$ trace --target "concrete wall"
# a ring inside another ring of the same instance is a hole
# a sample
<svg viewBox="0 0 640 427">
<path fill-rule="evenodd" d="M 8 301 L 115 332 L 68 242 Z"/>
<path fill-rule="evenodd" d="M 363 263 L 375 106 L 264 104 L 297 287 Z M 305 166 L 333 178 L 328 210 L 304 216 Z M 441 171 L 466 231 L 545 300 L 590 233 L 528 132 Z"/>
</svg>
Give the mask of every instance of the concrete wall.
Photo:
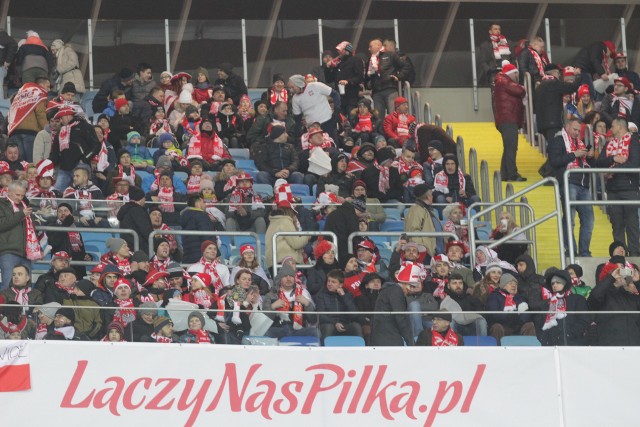
<svg viewBox="0 0 640 427">
<path fill-rule="evenodd" d="M 478 88 L 478 111 L 474 111 L 473 96 L 473 88 L 437 88 L 425 89 L 421 88 L 416 90 L 420 91 L 421 103 L 429 102 L 432 108 L 433 113 L 440 114 L 444 122 L 494 122 L 489 88 Z"/>
</svg>

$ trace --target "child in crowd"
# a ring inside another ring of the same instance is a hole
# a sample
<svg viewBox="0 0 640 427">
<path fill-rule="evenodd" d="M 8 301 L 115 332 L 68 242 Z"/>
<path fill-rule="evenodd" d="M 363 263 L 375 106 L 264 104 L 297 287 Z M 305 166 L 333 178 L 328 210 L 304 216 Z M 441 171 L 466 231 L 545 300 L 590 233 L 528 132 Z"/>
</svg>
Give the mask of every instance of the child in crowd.
<svg viewBox="0 0 640 427">
<path fill-rule="evenodd" d="M 136 131 L 127 132 L 127 145 L 125 148 L 130 154 L 132 163 L 135 168 L 139 170 L 143 170 L 152 174 L 154 167 L 154 162 L 153 157 L 147 147 L 141 145 L 141 135 Z"/>
</svg>

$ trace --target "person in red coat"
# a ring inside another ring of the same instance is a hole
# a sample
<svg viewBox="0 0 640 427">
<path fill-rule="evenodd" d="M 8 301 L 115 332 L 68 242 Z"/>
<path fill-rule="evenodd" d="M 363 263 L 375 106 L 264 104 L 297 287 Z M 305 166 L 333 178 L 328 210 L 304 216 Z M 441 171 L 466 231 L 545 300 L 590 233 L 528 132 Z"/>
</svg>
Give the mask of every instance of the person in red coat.
<svg viewBox="0 0 640 427">
<path fill-rule="evenodd" d="M 395 111 L 385 117 L 383 124 L 384 134 L 387 139 L 387 144 L 397 148 L 401 148 L 406 140 L 410 139 L 409 125 L 417 120 L 413 115 L 409 114 L 409 109 L 408 100 L 403 97 L 397 97 L 394 102 L 395 107 Z"/>
<path fill-rule="evenodd" d="M 518 83 L 519 75 L 518 69 L 513 65 L 509 63 L 504 65 L 501 72 L 495 76 L 494 105 L 495 124 L 497 129 L 501 133 L 503 142 L 503 154 L 501 164 L 501 175 L 503 181 L 513 181 L 520 182 L 527 180 L 518 173 L 516 162 L 516 158 L 518 142 L 518 130 L 523 124 L 524 114 L 523 99 L 526 95 L 525 87 Z"/>
</svg>

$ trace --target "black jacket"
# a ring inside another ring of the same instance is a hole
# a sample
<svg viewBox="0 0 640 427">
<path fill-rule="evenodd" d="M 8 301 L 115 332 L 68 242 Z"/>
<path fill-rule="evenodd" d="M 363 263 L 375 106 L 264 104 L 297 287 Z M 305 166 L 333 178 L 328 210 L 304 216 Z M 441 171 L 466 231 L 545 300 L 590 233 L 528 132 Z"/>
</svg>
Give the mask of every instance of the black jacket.
<svg viewBox="0 0 640 427">
<path fill-rule="evenodd" d="M 265 145 L 260 145 L 255 157 L 255 162 L 258 170 L 267 172 L 273 175 L 277 172 L 283 169 L 287 169 L 290 172 L 294 172 L 298 170 L 298 166 L 299 160 L 294 148 L 290 143 L 277 143 L 269 140 Z"/>
<path fill-rule="evenodd" d="M 91 124 L 84 120 L 80 119 L 73 119 L 77 121 L 77 125 L 71 127 L 69 144 L 69 148 L 61 152 L 59 142 L 59 135 L 57 135 L 53 141 L 49 158 L 54 164 L 58 165 L 61 170 L 67 171 L 71 171 L 81 162 L 89 165 L 94 157 L 99 153 L 101 146 L 94 128 Z"/>
<path fill-rule="evenodd" d="M 86 254 L 83 239 L 79 228 L 76 234 L 79 240 L 76 245 L 72 245 L 70 239 L 69 232 L 65 231 L 51 231 L 47 232 L 48 241 L 52 248 L 51 252 L 54 253 L 64 251 L 68 253 L 73 261 L 84 261 Z M 69 215 L 61 225 L 56 222 L 49 225 L 68 227 L 73 226 L 74 222 L 73 216 Z M 80 278 L 84 277 L 86 274 L 86 270 L 85 266 L 77 265 L 73 267 Z"/>
<path fill-rule="evenodd" d="M 313 267 L 308 270 L 307 275 L 307 289 L 314 298 L 323 288 L 326 288 L 327 274 L 330 271 L 336 269 L 340 270 L 339 264 L 335 259 L 333 264 L 326 264 L 322 258 L 320 258 Z"/>
<path fill-rule="evenodd" d="M 601 41 L 597 41 L 583 48 L 579 51 L 574 59 L 573 66 L 581 68 L 582 72 L 586 72 L 592 75 L 596 74 L 599 75 L 606 74 L 603 65 L 604 54 L 606 50 L 605 46 Z"/>
<path fill-rule="evenodd" d="M 536 116 L 536 121 L 540 132 L 550 129 L 563 127 L 562 113 L 563 115 L 563 95 L 575 92 L 581 84 L 580 78 L 578 75 L 574 83 L 566 83 L 556 79 L 542 80 L 535 90 L 534 103 L 534 109 Z"/>
<path fill-rule="evenodd" d="M 614 174 L 610 179 L 606 180 L 606 190 L 614 192 L 627 191 L 638 191 L 640 181 L 638 173 L 633 173 L 629 174 L 623 173 Z M 627 161 L 623 164 L 617 165 L 614 167 L 623 168 L 636 168 L 640 167 L 640 147 L 639 138 L 637 133 L 632 133 L 629 148 L 629 155 Z M 596 162 L 597 167 L 607 168 L 614 165 L 613 157 L 606 157 L 606 151 L 607 143 L 603 148 L 599 157 Z"/>
<path fill-rule="evenodd" d="M 2 30 L 0 33 L 0 45 L 3 48 L 0 48 L 0 64 L 8 63 L 12 63 L 15 57 L 16 53 L 18 49 L 17 43 L 6 31 Z"/>
<path fill-rule="evenodd" d="M 227 89 L 229 94 L 233 101 L 234 105 L 239 105 L 239 101 L 242 94 L 248 94 L 248 90 L 243 78 L 240 76 L 232 72 L 228 76 L 225 80 L 221 79 L 217 79 L 213 85 L 223 85 Z"/>
<path fill-rule="evenodd" d="M 640 345 L 640 316 L 637 314 L 602 314 L 595 316 L 595 320 L 598 325 L 599 344 L 605 346 L 625 346 L 629 345 L 634 346 Z M 610 274 L 604 280 L 596 284 L 589 297 L 589 306 L 596 311 L 640 311 L 640 296 L 632 294 L 626 291 L 621 287 L 617 289 L 614 285 L 614 279 Z"/>
<path fill-rule="evenodd" d="M 547 147 L 549 164 L 554 168 L 554 176 L 562 186 L 564 172 L 569 164 L 573 162 L 576 158 L 574 153 L 567 153 L 564 141 L 562 135 L 557 135 L 549 141 Z M 586 188 L 590 188 L 590 178 L 589 174 L 576 173 L 569 176 L 570 183 Z M 596 164 L 595 158 L 582 158 L 578 160 L 578 165 L 582 168 L 593 166 Z"/>
<path fill-rule="evenodd" d="M 108 100 L 113 90 L 118 89 L 124 91 L 126 99 L 132 99 L 132 86 L 126 86 L 122 84 L 119 75 L 117 74 L 104 81 L 101 85 L 99 90 L 92 102 L 92 108 L 95 114 L 100 114 L 108 105 Z"/>
<path fill-rule="evenodd" d="M 324 231 L 330 231 L 335 233 L 338 240 L 337 244 L 338 250 L 338 259 L 341 260 L 347 256 L 348 252 L 348 238 L 350 234 L 359 231 L 359 221 L 353 205 L 349 202 L 345 202 L 328 215 L 325 224 Z"/>
<path fill-rule="evenodd" d="M 397 168 L 393 167 L 389 167 L 389 188 L 385 193 L 379 191 L 379 184 L 380 171 L 375 167 L 370 167 L 362 171 L 360 178 L 367 185 L 367 196 L 370 198 L 376 198 L 383 203 L 388 200 L 393 199 L 402 201 L 403 197 L 403 191 L 402 182 Z"/>
<path fill-rule="evenodd" d="M 516 330 L 519 330 L 523 324 L 532 320 L 531 314 L 525 312 L 518 314 L 513 314 L 505 312 L 505 314 L 487 314 L 486 318 L 490 327 L 494 324 L 498 323 Z M 503 311 L 505 306 L 506 297 L 497 289 L 487 297 L 486 307 L 486 311 Z M 526 302 L 521 294 L 516 294 L 514 297 L 514 301 L 517 307 L 520 303 Z"/>
<path fill-rule="evenodd" d="M 321 176 L 318 181 L 317 194 L 319 194 L 325 191 L 325 185 L 335 185 L 339 187 L 338 196 L 345 198 L 350 196 L 352 192 L 352 187 L 355 179 L 353 175 L 349 176 L 345 173 L 339 173 L 334 170 L 325 176 Z"/>
<path fill-rule="evenodd" d="M 148 212 L 146 209 L 134 201 L 130 201 L 123 205 L 118 211 L 117 218 L 120 223 L 120 228 L 127 229 L 131 229 L 137 232 L 139 239 L 139 249 L 149 255 L 149 247 L 148 242 L 149 236 L 153 229 Z M 122 238 L 127 242 L 129 248 L 134 248 L 133 241 L 133 236 L 130 234 L 122 234 Z"/>
<path fill-rule="evenodd" d="M 414 338 L 408 314 L 377 314 L 373 316 L 372 325 L 372 330 L 370 338 L 372 346 L 414 346 Z M 380 291 L 374 308 L 376 312 L 404 312 L 408 311 L 407 301 L 404 293 L 401 287 L 395 283 L 386 283 Z"/>
<path fill-rule="evenodd" d="M 623 105 L 624 115 L 620 115 L 620 102 L 616 100 L 614 103 L 612 94 L 606 94 L 602 101 L 600 113 L 603 119 L 609 123 L 615 118 L 619 116 L 623 116 L 630 122 L 636 123 L 640 122 L 640 99 L 635 95 L 630 110 Z"/>
<path fill-rule="evenodd" d="M 180 223 L 182 230 L 201 231 L 203 235 L 195 236 L 183 236 L 183 262 L 190 264 L 199 261 L 202 256 L 201 245 L 205 240 L 212 240 L 215 232 L 214 224 L 205 212 L 194 208 L 186 208 L 180 215 Z"/>
<path fill-rule="evenodd" d="M 320 312 L 324 311 L 347 312 L 353 312 L 353 315 L 343 314 L 327 315 L 329 314 L 319 314 L 319 324 L 334 324 L 339 322 L 345 325 L 354 322 L 358 322 L 361 316 L 357 314 L 357 308 L 355 304 L 354 299 L 351 293 L 346 290 L 342 296 L 335 292 L 329 292 L 325 285 L 314 297 L 316 305 L 316 310 Z"/>
<path fill-rule="evenodd" d="M 357 100 L 360 89 L 360 85 L 364 80 L 365 71 L 363 62 L 360 58 L 349 55 L 349 56 L 344 57 L 337 67 L 337 75 L 335 89 L 339 81 L 344 80 L 348 81 L 348 83 L 345 87 L 345 94 L 342 99 L 347 98 Z"/>
<path fill-rule="evenodd" d="M 375 93 L 391 88 L 397 88 L 398 84 L 396 80 L 391 79 L 391 76 L 396 76 L 401 81 L 407 79 L 409 74 L 409 66 L 407 62 L 401 60 L 399 56 L 393 52 L 388 52 L 379 52 L 377 56 L 379 65 L 377 74 L 370 75 L 366 74 L 370 63 L 365 64 L 364 71 L 366 75 L 366 78 L 374 94 Z"/>
<path fill-rule="evenodd" d="M 517 59 L 520 81 L 522 85 L 524 82 L 525 73 L 528 72 L 531 74 L 532 82 L 536 82 L 541 80 L 543 76 L 541 75 L 536 62 L 530 49 L 526 48 L 521 51 Z"/>
</svg>

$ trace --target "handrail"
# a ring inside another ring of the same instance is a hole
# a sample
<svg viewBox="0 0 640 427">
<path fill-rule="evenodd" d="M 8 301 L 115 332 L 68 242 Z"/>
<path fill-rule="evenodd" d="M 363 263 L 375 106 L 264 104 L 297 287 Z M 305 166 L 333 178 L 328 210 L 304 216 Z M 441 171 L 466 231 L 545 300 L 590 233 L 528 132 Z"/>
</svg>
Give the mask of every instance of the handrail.
<svg viewBox="0 0 640 427">
<path fill-rule="evenodd" d="M 277 238 L 284 236 L 328 236 L 332 237 L 334 243 L 337 247 L 338 239 L 336 234 L 332 232 L 328 231 L 280 231 L 275 233 L 272 237 L 272 264 L 273 274 L 274 280 L 277 275 L 277 270 L 283 265 L 278 264 L 277 257 Z M 302 264 L 297 266 L 297 268 L 309 268 L 313 267 L 313 264 Z M 337 250 L 335 254 L 336 260 L 338 259 L 338 255 Z"/>
<path fill-rule="evenodd" d="M 494 171 L 493 185 L 494 193 L 494 202 L 499 202 L 503 200 L 502 183 L 502 181 L 500 171 Z M 499 215 L 497 212 L 496 214 L 496 223 L 497 223 L 499 219 Z"/>
<path fill-rule="evenodd" d="M 543 134 L 539 133 L 536 133 L 535 137 L 537 142 L 538 150 L 545 158 L 547 149 L 546 145 L 546 140 Z"/>
<path fill-rule="evenodd" d="M 456 138 L 456 155 L 458 160 L 458 164 L 460 169 L 463 173 L 468 173 L 466 172 L 465 149 L 464 140 L 461 135 Z M 447 129 L 447 133 L 450 129 L 452 133 L 452 129 L 448 124 Z"/>
<path fill-rule="evenodd" d="M 472 181 L 477 190 L 481 187 L 480 186 L 478 171 L 478 166 L 477 153 L 475 148 L 471 147 L 469 151 L 469 173 L 472 179 Z"/>
<path fill-rule="evenodd" d="M 639 170 L 636 168 L 579 168 L 575 169 L 568 169 L 563 172 L 563 192 L 565 212 L 571 212 L 571 208 L 575 206 L 582 205 L 598 206 L 601 205 L 621 205 L 625 206 L 632 205 L 640 205 L 640 200 L 590 200 L 578 201 L 569 199 L 569 174 L 576 173 L 601 174 L 612 174 L 625 173 L 638 174 Z M 568 246 L 568 252 L 570 263 L 575 263 L 575 252 L 572 242 Z M 573 215 L 566 215 L 565 222 L 568 232 L 572 229 L 571 219 Z M 601 189 L 604 191 L 604 187 Z"/>
<path fill-rule="evenodd" d="M 512 184 L 511 183 L 507 183 L 505 190 L 505 196 L 508 197 L 512 196 L 514 193 L 514 189 Z M 511 212 L 512 217 L 515 217 L 515 208 L 507 206 L 507 210 L 510 214 Z"/>
<path fill-rule="evenodd" d="M 560 251 L 561 265 L 562 270 L 566 267 L 566 261 L 564 255 L 564 244 L 562 220 L 562 213 L 560 197 L 560 190 L 558 182 L 554 177 L 547 177 L 486 209 L 486 211 L 473 214 L 469 219 L 469 227 L 473 230 L 474 222 L 487 212 L 496 211 L 506 204 L 511 202 L 533 190 L 544 185 L 549 182 L 553 184 L 556 210 L 529 224 L 489 245 L 488 248 L 492 248 L 511 239 L 516 235 L 520 234 L 546 221 L 555 217 L 557 219 L 558 233 L 558 243 Z M 475 265 L 475 256 L 476 244 L 475 233 L 469 233 L 470 259 L 472 269 Z"/>
<path fill-rule="evenodd" d="M 478 92 L 478 80 L 477 71 L 476 56 L 475 35 L 474 22 L 473 18 L 469 18 L 470 43 L 471 55 L 472 73 L 473 95 L 474 111 L 479 111 Z"/>
<path fill-rule="evenodd" d="M 434 125 L 439 127 L 442 128 L 442 116 L 441 118 L 440 114 L 435 114 L 434 121 Z"/>
<path fill-rule="evenodd" d="M 350 234 L 348 238 L 348 249 L 349 253 L 353 253 L 353 238 L 361 236 L 399 236 L 403 234 L 409 237 L 448 237 L 453 239 L 458 240 L 458 236 L 452 232 L 407 232 L 401 231 L 371 232 L 355 232 Z"/>
<path fill-rule="evenodd" d="M 423 119 L 424 123 L 431 124 L 433 124 L 432 110 L 430 105 L 427 101 L 424 105 Z"/>
<path fill-rule="evenodd" d="M 419 123 L 423 123 L 424 121 L 422 114 L 423 113 L 420 107 L 421 104 L 420 99 L 420 94 L 418 91 L 414 91 L 412 95 L 412 114 L 416 117 L 416 121 Z"/>
<path fill-rule="evenodd" d="M 533 141 L 534 135 L 534 127 L 533 120 L 534 116 L 533 107 L 533 90 L 532 81 L 530 73 L 526 72 L 524 77 L 526 96 L 525 108 L 526 122 L 526 137 L 529 142 Z"/>
<path fill-rule="evenodd" d="M 446 127 L 446 131 L 447 135 L 453 139 L 453 130 L 452 126 L 448 124 Z"/>
<path fill-rule="evenodd" d="M 480 167 L 480 176 L 481 184 L 482 200 L 488 201 L 491 200 L 490 192 L 489 173 L 488 162 L 482 159 Z M 487 216 L 485 216 L 485 220 L 487 220 Z M 488 216 L 488 220 L 490 220 L 490 216 Z"/>
<path fill-rule="evenodd" d="M 535 212 L 532 206 L 527 203 L 526 197 L 522 197 L 520 202 L 514 202 L 506 203 L 506 207 L 511 207 L 515 210 L 516 206 L 520 208 L 520 225 L 521 227 L 530 223 L 535 219 Z M 534 229 L 526 231 L 527 240 L 518 240 L 515 242 L 527 243 L 532 246 L 531 251 L 533 254 L 534 263 L 535 262 L 537 266 L 537 249 L 536 230 Z M 477 207 L 490 206 L 494 204 L 490 202 L 475 202 L 468 207 L 467 212 L 467 220 L 469 224 L 472 211 Z M 480 243 L 485 241 L 480 240 L 476 240 L 476 243 Z M 527 219 L 530 214 L 531 219 Z"/>
</svg>

